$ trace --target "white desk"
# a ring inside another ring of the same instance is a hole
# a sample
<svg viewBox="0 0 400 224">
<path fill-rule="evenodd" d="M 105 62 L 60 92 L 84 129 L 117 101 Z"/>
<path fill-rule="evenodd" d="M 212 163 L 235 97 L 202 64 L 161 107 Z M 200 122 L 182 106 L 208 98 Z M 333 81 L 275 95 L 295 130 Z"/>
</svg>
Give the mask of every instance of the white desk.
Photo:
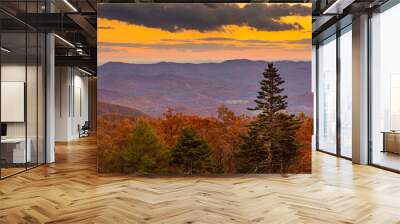
<svg viewBox="0 0 400 224">
<path fill-rule="evenodd" d="M 32 142 L 30 138 L 27 139 L 27 143 L 26 152 L 25 149 L 25 138 L 4 138 L 6 139 L 1 139 L 1 144 L 4 145 L 14 145 L 13 150 L 12 162 L 15 163 L 20 163 L 31 162 L 31 146 Z"/>
</svg>

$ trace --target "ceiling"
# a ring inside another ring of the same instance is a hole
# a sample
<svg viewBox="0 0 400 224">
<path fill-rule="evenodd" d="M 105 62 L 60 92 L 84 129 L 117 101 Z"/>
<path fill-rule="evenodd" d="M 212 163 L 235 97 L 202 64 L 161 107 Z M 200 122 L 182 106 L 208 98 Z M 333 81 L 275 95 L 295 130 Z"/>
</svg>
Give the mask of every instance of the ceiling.
<svg viewBox="0 0 400 224">
<path fill-rule="evenodd" d="M 352 23 L 352 18 L 356 17 L 360 15 L 369 11 L 372 11 L 390 0 L 322 0 L 313 0 L 313 26 L 312 30 L 313 34 L 313 44 L 316 44 L 322 40 L 327 38 L 335 33 L 339 30 Z"/>
<path fill-rule="evenodd" d="M 48 0 L 47 5 L 45 0 L 26 1 L 16 0 L 1 0 L 0 5 L 0 25 L 2 33 L 2 45 L 13 50 L 7 56 L 7 60 L 15 62 L 24 58 L 26 54 L 28 59 L 34 56 L 37 49 L 33 42 L 38 42 L 31 39 L 40 33 L 49 32 L 56 34 L 55 43 L 56 66 L 77 66 L 94 74 L 96 73 L 97 61 L 97 31 L 96 33 L 97 21 L 96 0 Z M 26 51 L 24 46 L 28 46 Z M 41 44 L 38 49 L 41 49 Z"/>
</svg>

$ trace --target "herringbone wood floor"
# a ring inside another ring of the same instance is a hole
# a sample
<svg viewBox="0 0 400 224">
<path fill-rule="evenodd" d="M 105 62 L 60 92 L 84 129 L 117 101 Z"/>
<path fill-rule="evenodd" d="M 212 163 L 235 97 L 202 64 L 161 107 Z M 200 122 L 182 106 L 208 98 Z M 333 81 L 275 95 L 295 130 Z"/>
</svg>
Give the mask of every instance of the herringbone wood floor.
<svg viewBox="0 0 400 224">
<path fill-rule="evenodd" d="M 366 166 L 353 165 L 348 161 L 320 153 L 313 154 L 313 175 L 293 175 L 288 178 L 272 175 L 222 177 L 162 178 L 144 178 L 115 175 L 97 175 L 95 169 L 95 143 L 93 139 L 57 145 L 57 163 L 40 167 L 22 174 L 0 181 L 0 223 L 173 223 L 340 223 L 400 223 L 400 175 Z"/>
</svg>

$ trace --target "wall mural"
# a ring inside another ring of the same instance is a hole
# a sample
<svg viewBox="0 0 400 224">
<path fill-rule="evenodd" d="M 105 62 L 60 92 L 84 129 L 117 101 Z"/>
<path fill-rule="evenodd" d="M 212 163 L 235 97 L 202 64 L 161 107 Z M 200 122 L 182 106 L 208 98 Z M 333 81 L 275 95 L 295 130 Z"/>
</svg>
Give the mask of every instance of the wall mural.
<svg viewBox="0 0 400 224">
<path fill-rule="evenodd" d="M 311 90 L 311 4 L 290 4 L 256 3 L 240 4 L 230 3 L 200 4 L 196 3 L 178 4 L 153 3 L 133 4 L 104 3 L 98 5 L 98 121 L 98 171 L 104 173 L 196 175 L 201 174 L 267 173 L 311 173 L 311 139 L 313 131 L 313 98 Z"/>
</svg>

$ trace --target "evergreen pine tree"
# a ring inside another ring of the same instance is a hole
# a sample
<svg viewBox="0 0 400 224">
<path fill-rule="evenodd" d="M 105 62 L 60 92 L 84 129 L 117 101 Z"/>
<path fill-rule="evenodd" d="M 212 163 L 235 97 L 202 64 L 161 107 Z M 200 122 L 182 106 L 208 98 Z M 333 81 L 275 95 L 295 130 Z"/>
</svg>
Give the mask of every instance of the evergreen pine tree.
<svg viewBox="0 0 400 224">
<path fill-rule="evenodd" d="M 177 142 L 175 146 L 171 152 L 171 164 L 181 169 L 183 173 L 187 174 L 200 173 L 207 173 L 212 171 L 214 166 L 212 155 L 212 152 L 207 142 L 199 137 L 193 128 L 183 128 Z"/>
<path fill-rule="evenodd" d="M 128 137 L 126 147 L 122 150 L 121 156 L 123 163 L 123 171 L 126 173 L 160 173 L 165 172 L 166 167 L 167 163 L 167 154 L 163 146 L 158 138 L 155 134 L 150 125 L 143 121 L 139 121 L 136 126 L 132 134 Z"/>
<path fill-rule="evenodd" d="M 261 141 L 258 139 L 258 135 L 259 131 L 253 121 L 249 126 L 249 130 L 247 135 L 242 136 L 243 142 L 240 146 L 239 150 L 236 155 L 237 161 L 237 171 L 240 173 L 261 173 L 265 171 L 265 163 L 267 160 L 267 154 L 261 151 L 262 147 Z"/>
<path fill-rule="evenodd" d="M 287 105 L 287 96 L 283 94 L 284 89 L 280 86 L 285 82 L 271 62 L 263 73 L 263 78 L 260 82 L 260 90 L 255 101 L 256 105 L 254 108 L 249 108 L 249 110 L 259 111 L 256 121 L 252 122 L 249 127 L 250 130 L 248 135 L 244 137 L 244 142 L 238 155 L 241 163 L 255 163 L 246 169 L 247 164 L 242 166 L 244 172 L 277 172 L 286 173 L 290 162 L 295 158 L 296 152 L 299 146 L 296 142 L 296 132 L 300 126 L 300 122 L 293 115 L 286 113 Z"/>
<path fill-rule="evenodd" d="M 297 132 L 301 125 L 301 122 L 292 114 L 283 113 L 277 115 L 277 121 L 279 125 L 275 131 L 275 136 L 273 136 L 277 141 L 278 147 L 272 148 L 272 156 L 273 166 L 274 172 L 279 172 L 283 174 L 287 173 L 289 165 L 295 160 L 300 146 L 297 142 L 296 136 Z"/>
</svg>

